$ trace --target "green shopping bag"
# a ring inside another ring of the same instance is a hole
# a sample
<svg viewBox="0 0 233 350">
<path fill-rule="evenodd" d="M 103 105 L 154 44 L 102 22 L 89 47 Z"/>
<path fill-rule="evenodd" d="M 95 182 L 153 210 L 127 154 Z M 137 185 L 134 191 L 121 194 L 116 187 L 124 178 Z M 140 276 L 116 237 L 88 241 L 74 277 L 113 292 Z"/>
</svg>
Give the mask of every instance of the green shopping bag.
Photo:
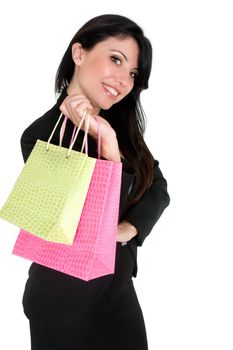
<svg viewBox="0 0 233 350">
<path fill-rule="evenodd" d="M 84 143 L 87 137 L 86 118 L 87 110 L 85 110 L 79 126 L 70 144 L 69 149 L 61 146 L 61 131 L 59 146 L 49 143 L 57 127 L 62 116 L 61 114 L 47 142 L 38 139 L 12 189 L 3 207 L 0 211 L 0 217 L 5 220 L 27 231 L 48 241 L 72 244 L 84 204 L 96 162 L 96 158 L 89 157 L 87 153 L 87 142 L 85 149 L 86 153 L 82 153 Z M 82 147 L 81 152 L 72 150 L 74 144 L 82 124 L 85 119 L 85 134 Z M 66 121 L 65 117 L 62 127 Z M 89 128 L 89 117 L 87 124 Z"/>
</svg>

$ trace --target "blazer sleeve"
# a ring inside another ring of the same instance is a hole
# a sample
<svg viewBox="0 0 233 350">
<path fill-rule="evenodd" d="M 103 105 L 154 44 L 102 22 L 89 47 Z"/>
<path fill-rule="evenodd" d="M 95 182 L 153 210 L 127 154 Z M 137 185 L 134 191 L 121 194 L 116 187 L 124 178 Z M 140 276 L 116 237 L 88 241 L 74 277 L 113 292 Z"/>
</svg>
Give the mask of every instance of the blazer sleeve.
<svg viewBox="0 0 233 350">
<path fill-rule="evenodd" d="M 170 201 L 170 197 L 167 191 L 167 182 L 162 173 L 159 167 L 159 162 L 156 160 L 154 160 L 153 172 L 154 174 L 153 181 L 151 187 L 145 191 L 143 195 L 137 203 L 131 206 L 126 211 L 124 217 L 121 219 L 127 221 L 131 224 L 136 227 L 137 231 L 137 235 L 132 239 L 136 241 L 137 246 L 142 246 L 145 239 L 149 234 L 167 206 L 169 205 Z"/>
<path fill-rule="evenodd" d="M 33 121 L 23 132 L 21 136 L 20 141 L 21 149 L 23 158 L 25 163 L 30 155 L 30 154 L 36 143 L 37 139 L 40 139 L 44 141 L 48 139 L 55 124 L 56 120 L 55 120 L 50 117 L 46 117 L 49 116 L 49 110 L 46 114 L 39 118 Z"/>
<path fill-rule="evenodd" d="M 23 158 L 25 163 L 26 162 L 32 150 L 36 143 L 37 139 L 44 141 L 48 140 L 55 125 L 58 119 L 59 115 L 59 110 L 53 107 L 52 109 L 47 112 L 42 116 L 31 123 L 22 133 L 20 141 Z M 69 144 L 73 129 L 73 123 L 68 119 L 63 139 L 62 146 L 69 147 Z M 51 143 L 59 145 L 59 139 L 60 129 L 63 119 L 58 126 L 52 138 Z M 83 131 L 81 129 L 74 146 L 73 149 L 79 150 L 81 148 Z"/>
</svg>

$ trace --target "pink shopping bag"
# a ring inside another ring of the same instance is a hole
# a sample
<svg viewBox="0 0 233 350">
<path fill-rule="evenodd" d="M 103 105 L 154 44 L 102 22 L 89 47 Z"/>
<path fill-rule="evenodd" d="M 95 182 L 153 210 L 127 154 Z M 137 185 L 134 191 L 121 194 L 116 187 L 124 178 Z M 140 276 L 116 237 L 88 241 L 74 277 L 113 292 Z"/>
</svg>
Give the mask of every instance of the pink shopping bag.
<svg viewBox="0 0 233 350">
<path fill-rule="evenodd" d="M 119 209 L 122 169 L 122 163 L 118 162 L 100 159 L 100 130 L 97 118 L 95 116 L 98 126 L 98 156 L 79 222 L 77 228 L 74 240 L 72 245 L 68 245 L 60 243 L 49 242 L 26 231 L 21 229 L 18 236 L 12 252 L 13 254 L 35 262 L 42 265 L 84 280 L 86 281 L 106 275 L 114 273 L 115 269 L 116 240 L 119 215 Z"/>
</svg>

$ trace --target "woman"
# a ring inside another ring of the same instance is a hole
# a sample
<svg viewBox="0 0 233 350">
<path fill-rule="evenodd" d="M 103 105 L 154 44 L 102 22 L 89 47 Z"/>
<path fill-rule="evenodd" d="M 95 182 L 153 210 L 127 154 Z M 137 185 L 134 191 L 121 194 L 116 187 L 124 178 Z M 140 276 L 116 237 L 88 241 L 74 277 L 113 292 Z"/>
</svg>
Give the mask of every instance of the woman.
<svg viewBox="0 0 233 350">
<path fill-rule="evenodd" d="M 141 246 L 170 201 L 166 181 L 159 167 L 159 162 L 154 159 L 143 138 L 144 130 L 144 115 L 140 100 L 141 91 L 148 88 L 148 80 L 150 75 L 152 58 L 152 49 L 150 43 L 139 26 L 128 18 L 117 15 L 101 15 L 90 20 L 77 32 L 71 41 L 62 59 L 56 75 L 55 91 L 60 94 L 55 105 L 41 117 L 33 122 L 23 133 L 21 139 L 22 151 L 25 163 L 38 138 L 47 141 L 61 112 L 68 117 L 67 125 L 63 141 L 63 147 L 69 147 L 74 124 L 78 125 L 86 108 L 89 112 L 90 120 L 88 143 L 88 155 L 97 158 L 97 124 L 93 112 L 98 119 L 101 130 L 101 158 L 123 163 L 118 229 L 116 249 L 115 273 L 86 282 L 32 262 L 23 298 L 24 311 L 30 322 L 31 342 L 32 350 L 58 350 L 123 349 L 148 350 L 146 331 L 142 312 L 133 285 L 132 277 L 137 275 L 137 246 Z M 84 133 L 82 128 L 74 147 L 80 151 Z M 59 144 L 59 129 L 53 138 L 53 144 Z"/>
</svg>

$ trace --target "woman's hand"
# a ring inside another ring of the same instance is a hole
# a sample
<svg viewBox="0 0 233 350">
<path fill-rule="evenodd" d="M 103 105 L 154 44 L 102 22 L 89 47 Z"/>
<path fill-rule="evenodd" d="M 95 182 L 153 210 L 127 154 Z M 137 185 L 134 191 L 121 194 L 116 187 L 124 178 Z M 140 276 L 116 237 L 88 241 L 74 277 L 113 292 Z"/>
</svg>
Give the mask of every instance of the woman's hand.
<svg viewBox="0 0 233 350">
<path fill-rule="evenodd" d="M 137 235 L 137 229 L 132 225 L 126 221 L 122 221 L 118 226 L 117 238 L 117 242 L 127 242 L 133 238 L 133 237 Z"/>
<path fill-rule="evenodd" d="M 65 98 L 60 106 L 60 108 L 61 112 L 71 120 L 74 125 L 79 126 L 80 123 L 82 119 L 84 111 L 87 109 L 88 110 L 89 120 L 89 129 L 88 134 L 93 137 L 96 135 L 96 122 L 93 117 L 93 113 L 95 113 L 94 107 L 92 106 L 90 102 L 84 95 L 74 94 L 73 95 L 69 95 Z M 85 129 L 85 124 L 83 123 L 81 127 L 81 128 L 84 132 Z"/>
<path fill-rule="evenodd" d="M 77 126 L 80 124 L 83 114 L 86 109 L 88 110 L 89 118 L 89 128 L 88 133 L 97 143 L 98 139 L 98 130 L 97 123 L 93 115 L 94 113 L 98 121 L 100 126 L 101 132 L 101 154 L 105 159 L 116 161 L 120 161 L 120 153 L 117 140 L 115 131 L 107 121 L 103 118 L 96 114 L 95 110 L 88 99 L 84 95 L 74 94 L 66 97 L 60 106 L 61 112 L 71 120 L 73 124 Z M 85 130 L 85 125 L 83 122 L 80 129 Z"/>
</svg>

